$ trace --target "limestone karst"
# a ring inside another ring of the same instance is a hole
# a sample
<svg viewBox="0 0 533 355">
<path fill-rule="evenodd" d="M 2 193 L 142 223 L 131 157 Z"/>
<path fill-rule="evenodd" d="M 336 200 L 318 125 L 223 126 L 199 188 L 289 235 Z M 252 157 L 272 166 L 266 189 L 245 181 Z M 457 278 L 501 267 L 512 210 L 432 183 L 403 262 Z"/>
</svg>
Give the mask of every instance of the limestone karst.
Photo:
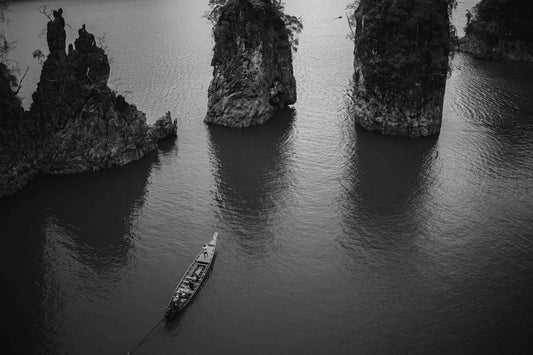
<svg viewBox="0 0 533 355">
<path fill-rule="evenodd" d="M 283 9 L 278 1 L 264 0 L 229 0 L 220 9 L 213 30 L 215 44 L 212 62 L 213 76 L 208 92 L 208 111 L 204 122 L 226 126 L 242 128 L 261 124 L 270 119 L 276 110 L 281 109 L 296 102 L 296 82 L 293 74 L 292 57 L 291 28 L 287 21 L 296 19 L 283 13 Z M 298 21 L 294 21 L 297 27 L 302 25 Z"/>
<path fill-rule="evenodd" d="M 449 62 L 450 40 L 450 12 L 455 4 L 455 0 L 422 0 L 404 1 L 382 0 L 361 0 L 358 4 L 354 17 L 356 25 L 353 32 L 355 42 L 354 79 L 353 95 L 355 122 L 363 128 L 389 135 L 398 135 L 416 137 L 433 135 L 440 132 L 444 94 Z"/>
<path fill-rule="evenodd" d="M 145 115 L 121 96 L 116 94 L 107 86 L 110 70 L 108 58 L 103 49 L 97 46 L 94 36 L 86 30 L 85 25 L 78 31 L 78 39 L 66 49 L 65 22 L 60 9 L 53 12 L 54 19 L 47 24 L 47 41 L 50 53 L 44 62 L 38 86 L 32 97 L 33 101 L 29 111 L 24 111 L 12 88 L 9 70 L 4 64 L 0 64 L 0 90 L 2 94 L 0 129 L 0 196 L 17 191 L 37 175 L 48 174 L 71 174 L 123 165 L 140 158 L 156 148 L 157 141 L 176 134 L 177 122 L 172 120 L 169 112 L 153 125 L 147 125 Z"/>
</svg>

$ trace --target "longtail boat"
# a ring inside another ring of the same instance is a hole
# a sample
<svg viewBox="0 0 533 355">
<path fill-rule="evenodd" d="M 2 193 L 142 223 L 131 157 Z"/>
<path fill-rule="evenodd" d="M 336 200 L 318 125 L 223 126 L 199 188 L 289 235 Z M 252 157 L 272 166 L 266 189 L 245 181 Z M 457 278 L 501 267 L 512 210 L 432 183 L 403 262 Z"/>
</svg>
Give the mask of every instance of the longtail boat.
<svg viewBox="0 0 533 355">
<path fill-rule="evenodd" d="M 165 312 L 165 318 L 167 322 L 171 320 L 189 304 L 198 291 L 204 280 L 213 262 L 218 234 L 219 233 L 215 232 L 211 241 L 203 247 L 201 252 L 191 264 L 178 284 L 173 293 Z"/>
</svg>

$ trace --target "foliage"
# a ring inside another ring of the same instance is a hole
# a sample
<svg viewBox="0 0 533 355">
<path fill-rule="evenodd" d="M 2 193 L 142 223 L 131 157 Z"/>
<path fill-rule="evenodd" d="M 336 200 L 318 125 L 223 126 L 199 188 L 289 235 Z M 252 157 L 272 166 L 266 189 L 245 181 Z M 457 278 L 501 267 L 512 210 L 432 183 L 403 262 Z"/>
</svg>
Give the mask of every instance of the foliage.
<svg viewBox="0 0 533 355">
<path fill-rule="evenodd" d="M 11 42 L 7 39 L 5 28 L 5 24 L 9 22 L 7 15 L 9 11 L 9 3 L 0 3 L 0 22 L 1 26 L 0 31 L 0 78 L 2 86 L 11 96 L 16 96 L 20 88 L 20 84 L 13 73 L 17 71 L 16 63 L 15 65 L 8 58 L 9 53 L 15 48 L 15 41 Z"/>
<path fill-rule="evenodd" d="M 464 32 L 468 35 L 474 35 L 485 42 L 489 45 L 495 45 L 499 42 L 506 39 L 515 40 L 533 41 L 533 1 L 529 0 L 482 0 L 467 13 L 467 25 Z"/>
<path fill-rule="evenodd" d="M 10 42 L 7 38 L 5 29 L 5 25 L 9 22 L 7 15 L 9 11 L 9 4 L 1 2 L 0 5 L 0 22 L 1 26 L 0 31 L 0 62 L 7 65 L 9 52 L 13 50 L 15 46 L 16 41 Z"/>
<path fill-rule="evenodd" d="M 9 107 L 20 105 L 20 101 L 17 95 L 20 89 L 20 84 L 17 79 L 17 77 L 13 74 L 16 70 L 16 65 L 11 65 L 10 60 L 8 58 L 9 52 L 14 49 L 15 42 L 10 42 L 7 38 L 5 28 L 6 23 L 9 21 L 7 15 L 9 11 L 9 4 L 1 2 L 0 5 L 0 26 L 1 24 L 0 33 L 0 106 L 2 109 L 2 118 L 9 111 L 3 111 Z"/>
<path fill-rule="evenodd" d="M 420 92 L 442 88 L 448 72 L 449 63 L 450 37 L 454 32 L 449 20 L 451 13 L 456 5 L 456 0 L 363 0 L 354 2 L 356 28 L 355 37 L 357 57 L 362 63 L 363 74 L 367 88 L 374 88 L 382 92 L 406 93 L 415 91 Z"/>
<path fill-rule="evenodd" d="M 9 67 L 4 63 L 0 62 L 0 81 L 2 81 L 1 85 L 5 83 L 5 87 L 9 89 L 9 94 L 12 94 L 9 96 L 15 96 L 17 92 L 17 79 L 12 73 Z"/>
<path fill-rule="evenodd" d="M 36 49 L 32 54 L 33 58 L 37 60 L 42 67 L 43 65 L 44 61 L 46 57 L 44 53 L 43 53 L 41 49 Z"/>
<path fill-rule="evenodd" d="M 43 15 L 50 21 L 54 20 L 53 19 L 53 14 L 52 10 L 50 10 L 48 5 L 40 5 L 37 9 L 38 12 Z"/>
<path fill-rule="evenodd" d="M 263 7 L 271 7 L 283 21 L 286 33 L 293 50 L 296 51 L 299 43 L 298 38 L 298 34 L 302 32 L 303 26 L 302 19 L 298 17 L 285 14 L 285 4 L 280 0 L 246 0 L 254 6 Z M 237 0 L 209 0 L 210 11 L 205 16 L 215 27 L 223 11 L 229 3 L 239 1 Z"/>
</svg>

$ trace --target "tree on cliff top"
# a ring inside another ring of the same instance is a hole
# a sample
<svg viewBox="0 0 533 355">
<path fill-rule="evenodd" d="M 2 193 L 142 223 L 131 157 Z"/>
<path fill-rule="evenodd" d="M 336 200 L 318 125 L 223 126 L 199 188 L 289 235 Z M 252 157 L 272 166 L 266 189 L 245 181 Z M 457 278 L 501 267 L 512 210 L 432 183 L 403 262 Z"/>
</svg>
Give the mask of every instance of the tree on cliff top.
<svg viewBox="0 0 533 355">
<path fill-rule="evenodd" d="M 207 19 L 215 26 L 225 6 L 230 3 L 238 1 L 247 1 L 254 6 L 259 7 L 271 6 L 278 14 L 285 24 L 285 29 L 286 31 L 293 50 L 296 51 L 298 44 L 298 34 L 302 31 L 303 27 L 301 18 L 285 14 L 285 4 L 280 0 L 209 0 L 210 11 L 206 15 Z"/>
<path fill-rule="evenodd" d="M 449 20 L 452 11 L 456 4 L 456 0 L 357 0 L 351 7 L 355 9 L 354 16 L 356 27 L 354 34 L 358 59 L 364 64 L 363 74 L 368 87 L 377 89 L 384 92 L 393 91 L 400 93 L 408 92 L 414 90 L 429 90 L 440 88 L 447 75 L 450 44 L 450 34 L 453 30 Z"/>
<path fill-rule="evenodd" d="M 0 26 L 1 24 L 0 33 L 0 80 L 2 80 L 1 84 L 3 88 L 2 99 L 2 104 L 5 104 L 4 99 L 7 99 L 7 94 L 15 99 L 20 104 L 20 100 L 16 97 L 21 87 L 21 83 L 27 73 L 27 69 L 20 81 L 18 81 L 15 74 L 18 70 L 16 64 L 8 58 L 9 53 L 14 49 L 16 41 L 10 42 L 7 38 L 5 28 L 6 23 L 8 22 L 7 13 L 9 10 L 9 3 L 0 3 Z"/>
<path fill-rule="evenodd" d="M 466 34 L 478 37 L 490 45 L 496 45 L 499 41 L 507 39 L 514 40 L 521 40 L 533 42 L 533 1 L 529 0 L 481 0 L 468 14 L 470 18 L 465 29 Z"/>
</svg>

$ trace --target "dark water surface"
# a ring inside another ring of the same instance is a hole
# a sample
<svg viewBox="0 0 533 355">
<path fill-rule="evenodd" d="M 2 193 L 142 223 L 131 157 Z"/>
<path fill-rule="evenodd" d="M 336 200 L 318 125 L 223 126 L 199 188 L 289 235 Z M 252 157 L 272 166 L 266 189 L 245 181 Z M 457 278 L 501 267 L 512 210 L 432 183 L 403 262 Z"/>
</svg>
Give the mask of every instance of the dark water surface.
<svg viewBox="0 0 533 355">
<path fill-rule="evenodd" d="M 152 119 L 170 109 L 179 120 L 179 138 L 140 161 L 118 169 L 75 176 L 41 178 L 13 196 L 0 199 L 0 246 L 3 347 L 14 353 L 116 354 L 132 349 L 161 318 L 170 293 L 200 248 L 216 229 L 220 233 L 218 257 L 206 285 L 185 313 L 170 325 L 157 328 L 136 351 L 140 353 L 187 354 L 219 353 L 224 354 L 460 353 L 525 352 L 532 351 L 533 306 L 533 65 L 483 62 L 456 54 L 453 73 L 448 81 L 441 136 L 419 140 L 385 137 L 354 129 L 346 102 L 353 57 L 345 19 L 335 19 L 344 13 L 345 1 L 287 0 L 288 12 L 303 16 L 306 25 L 294 63 L 298 87 L 298 103 L 263 126 L 244 131 L 203 125 L 210 77 L 211 38 L 209 25 L 202 17 L 207 1 L 186 0 L 131 1 L 119 0 L 105 2 L 50 1 L 51 8 L 61 6 L 74 30 L 83 23 L 98 36 L 105 32 L 112 60 L 112 83 Z M 34 10 L 38 1 L 13 4 L 9 32 L 20 41 L 15 55 L 23 67 L 31 61 L 31 51 L 45 43 L 37 35 L 46 22 Z M 39 68 L 35 68 L 23 95 L 29 98 Z"/>
</svg>

